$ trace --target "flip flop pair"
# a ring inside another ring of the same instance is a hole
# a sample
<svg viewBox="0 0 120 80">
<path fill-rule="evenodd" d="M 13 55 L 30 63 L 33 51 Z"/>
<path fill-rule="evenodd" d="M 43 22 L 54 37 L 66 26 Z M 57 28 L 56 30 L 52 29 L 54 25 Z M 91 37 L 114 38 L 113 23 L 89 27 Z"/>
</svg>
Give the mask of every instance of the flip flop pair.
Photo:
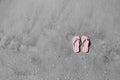
<svg viewBox="0 0 120 80">
<path fill-rule="evenodd" d="M 72 42 L 73 46 L 73 50 L 75 53 L 79 53 L 80 51 L 80 45 L 82 49 L 83 54 L 84 53 L 88 53 L 89 49 L 89 45 L 90 41 L 88 37 L 83 35 L 81 38 L 78 36 L 73 37 Z M 80 43 L 80 42 L 82 42 L 81 46 Z"/>
</svg>

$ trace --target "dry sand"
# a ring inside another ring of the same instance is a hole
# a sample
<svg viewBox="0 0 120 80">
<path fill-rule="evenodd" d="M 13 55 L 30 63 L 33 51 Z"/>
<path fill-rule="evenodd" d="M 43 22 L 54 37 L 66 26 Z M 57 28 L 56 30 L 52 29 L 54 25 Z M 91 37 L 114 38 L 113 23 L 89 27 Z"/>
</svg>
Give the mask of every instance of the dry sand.
<svg viewBox="0 0 120 80">
<path fill-rule="evenodd" d="M 0 80 L 120 80 L 120 0 L 0 0 Z M 89 36 L 91 40 L 91 44 L 89 53 L 85 54 L 81 52 L 78 54 L 73 53 L 72 49 L 71 40 L 73 36 L 77 35 L 81 36 L 82 34 Z"/>
</svg>

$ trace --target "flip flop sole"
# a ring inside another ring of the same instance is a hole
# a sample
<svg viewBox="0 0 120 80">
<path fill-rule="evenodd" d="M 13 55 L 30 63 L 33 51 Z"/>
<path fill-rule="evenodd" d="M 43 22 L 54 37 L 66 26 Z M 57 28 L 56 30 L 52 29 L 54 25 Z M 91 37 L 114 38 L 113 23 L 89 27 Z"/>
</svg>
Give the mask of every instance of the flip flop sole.
<svg viewBox="0 0 120 80">
<path fill-rule="evenodd" d="M 89 49 L 89 42 L 90 42 L 88 37 L 87 36 L 83 36 L 81 37 L 82 45 L 82 52 L 84 53 L 88 53 Z"/>
<path fill-rule="evenodd" d="M 73 47 L 73 51 L 76 53 L 80 52 L 80 47 L 79 49 L 80 45 L 80 40 L 79 36 L 75 36 L 74 38 L 73 36 L 72 43 Z"/>
</svg>

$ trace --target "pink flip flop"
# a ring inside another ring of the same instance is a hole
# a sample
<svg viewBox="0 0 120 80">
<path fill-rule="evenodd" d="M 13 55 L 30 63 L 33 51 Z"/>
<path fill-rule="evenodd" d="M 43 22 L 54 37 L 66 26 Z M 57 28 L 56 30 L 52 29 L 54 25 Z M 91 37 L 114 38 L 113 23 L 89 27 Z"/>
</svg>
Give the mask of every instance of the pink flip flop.
<svg viewBox="0 0 120 80">
<path fill-rule="evenodd" d="M 88 37 L 83 35 L 81 38 L 82 44 L 82 51 L 83 53 L 87 53 L 89 50 L 89 45 L 90 41 Z"/>
<path fill-rule="evenodd" d="M 73 51 L 76 53 L 80 52 L 80 37 L 79 36 L 75 36 L 74 38 L 73 36 L 72 43 L 73 47 Z"/>
</svg>

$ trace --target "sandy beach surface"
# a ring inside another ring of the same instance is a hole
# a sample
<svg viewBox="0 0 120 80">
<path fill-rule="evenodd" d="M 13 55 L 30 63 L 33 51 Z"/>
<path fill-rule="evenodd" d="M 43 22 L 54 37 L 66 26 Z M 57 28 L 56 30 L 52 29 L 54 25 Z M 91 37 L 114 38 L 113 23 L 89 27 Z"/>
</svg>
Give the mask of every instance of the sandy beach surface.
<svg viewBox="0 0 120 80">
<path fill-rule="evenodd" d="M 0 0 L 0 80 L 120 80 L 120 0 Z M 73 52 L 72 47 L 72 38 L 77 35 L 79 36 L 86 35 L 90 37 L 91 43 L 89 53 L 85 54 L 81 52 L 77 54 Z"/>
</svg>

